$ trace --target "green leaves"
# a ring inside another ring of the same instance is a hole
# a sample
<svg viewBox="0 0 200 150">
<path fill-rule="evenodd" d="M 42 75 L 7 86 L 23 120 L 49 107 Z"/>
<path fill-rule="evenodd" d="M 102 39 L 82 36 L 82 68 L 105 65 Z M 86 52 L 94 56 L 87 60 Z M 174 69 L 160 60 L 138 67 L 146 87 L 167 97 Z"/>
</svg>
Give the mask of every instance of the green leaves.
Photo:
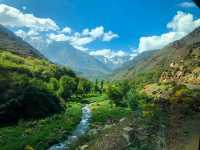
<svg viewBox="0 0 200 150">
<path fill-rule="evenodd" d="M 75 92 L 77 88 L 77 84 L 75 80 L 72 78 L 67 76 L 63 76 L 59 81 L 59 85 L 58 96 L 62 97 L 63 99 L 67 99 L 71 97 Z"/>
</svg>

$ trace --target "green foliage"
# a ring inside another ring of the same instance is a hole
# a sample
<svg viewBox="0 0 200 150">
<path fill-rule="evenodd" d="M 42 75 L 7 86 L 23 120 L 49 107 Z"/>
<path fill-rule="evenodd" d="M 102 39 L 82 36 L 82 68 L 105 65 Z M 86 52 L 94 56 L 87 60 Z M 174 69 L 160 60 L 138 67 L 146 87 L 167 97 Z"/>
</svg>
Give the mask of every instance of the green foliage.
<svg viewBox="0 0 200 150">
<path fill-rule="evenodd" d="M 139 105 L 140 97 L 134 89 L 132 89 L 127 93 L 126 97 L 126 101 L 129 107 L 130 108 L 134 111 L 137 111 L 139 109 Z"/>
<path fill-rule="evenodd" d="M 54 64 L 50 63 L 46 60 L 42 60 L 31 57 L 28 57 L 24 58 L 20 56 L 12 54 L 13 53 L 7 52 L 2 52 L 1 50 L 0 55 L 0 67 L 2 71 L 3 69 L 5 73 L 10 71 L 12 72 L 14 71 L 21 74 L 25 74 L 31 77 L 34 77 L 42 79 L 46 81 L 50 78 L 53 77 L 57 78 L 58 79 L 65 75 L 67 75 L 71 77 L 75 77 L 75 73 L 71 70 L 64 67 L 60 67 Z"/>
<path fill-rule="evenodd" d="M 153 71 L 155 72 L 142 73 L 135 76 L 134 75 L 134 79 L 132 80 L 130 80 L 129 84 L 134 88 L 139 89 L 143 89 L 144 85 L 146 85 L 152 83 L 157 83 L 159 81 L 161 73 L 159 72 L 161 71 Z"/>
<path fill-rule="evenodd" d="M 112 103 L 113 102 L 109 100 L 105 100 L 103 101 L 95 102 L 91 104 L 92 114 L 92 120 L 93 124 L 102 124 L 106 122 L 107 121 L 111 121 L 109 122 L 115 121 L 127 116 L 131 113 L 130 109 L 122 107 L 117 107 Z"/>
<path fill-rule="evenodd" d="M 129 87 L 128 81 L 122 81 L 120 82 L 119 82 L 111 84 L 109 84 L 111 83 L 107 84 L 106 90 L 106 93 L 109 99 L 113 100 L 116 105 L 120 106 L 124 106 L 126 105 L 124 101 L 124 98 L 129 90 L 130 90 L 130 85 Z"/>
<path fill-rule="evenodd" d="M 34 120 L 32 121 L 20 121 L 17 126 L 13 126 L 0 128 L 0 140 L 1 150 L 15 150 L 19 149 L 20 150 L 33 148 L 32 149 L 46 150 L 51 144 L 58 143 L 59 140 L 63 140 L 64 137 L 71 134 L 71 133 L 74 129 L 81 118 L 81 111 L 82 105 L 77 103 L 68 103 L 66 111 L 59 114 L 57 114 L 47 118 Z"/>
<path fill-rule="evenodd" d="M 78 92 L 77 90 L 78 94 L 83 95 L 87 94 L 91 92 L 92 92 L 92 88 L 93 86 L 92 82 L 89 81 L 81 78 L 79 79 L 78 88 Z"/>
<path fill-rule="evenodd" d="M 104 80 L 102 80 L 100 84 L 100 89 L 101 95 L 104 91 Z"/>
<path fill-rule="evenodd" d="M 123 94 L 119 87 L 118 87 L 115 85 L 108 85 L 106 92 L 107 95 L 109 99 L 113 100 L 116 105 L 121 105 L 123 98 Z"/>
<path fill-rule="evenodd" d="M 58 91 L 59 87 L 59 83 L 57 79 L 55 78 L 50 78 L 50 80 L 47 86 L 48 86 L 48 89 L 52 92 L 56 93 Z"/>
<path fill-rule="evenodd" d="M 99 81 L 97 79 L 95 80 L 94 91 L 95 93 L 99 92 L 100 88 L 99 90 Z"/>
<path fill-rule="evenodd" d="M 31 57 L 23 57 L 13 54 L 9 52 L 5 52 L 1 51 L 0 54 L 0 97 L 1 95 L 0 104 L 0 123 L 16 123 L 20 119 L 25 119 L 46 117 L 55 113 L 63 110 L 62 101 L 57 95 L 58 93 L 63 98 L 68 98 L 76 92 L 77 88 L 77 80 L 75 76 L 74 72 L 64 67 L 61 67 L 51 63 L 46 60 L 43 60 Z"/>
<path fill-rule="evenodd" d="M 76 80 L 68 76 L 64 76 L 62 77 L 61 77 L 59 81 L 59 85 L 58 96 L 59 96 L 66 100 L 69 98 L 76 92 L 77 88 L 77 82 L 75 81 Z"/>
<path fill-rule="evenodd" d="M 12 74 L 8 80 L 6 81 L 7 87 L 7 88 L 2 91 L 0 91 L 1 98 L 0 105 L 0 122 L 3 123 L 8 123 L 15 122 L 20 119 L 38 118 L 47 116 L 57 112 L 60 112 L 62 109 L 59 99 L 53 95 L 47 90 L 46 86 L 45 82 L 44 84 L 41 80 L 34 79 L 31 79 L 26 76 L 16 74 Z M 0 80 L 0 83 L 3 89 L 5 81 Z"/>
</svg>

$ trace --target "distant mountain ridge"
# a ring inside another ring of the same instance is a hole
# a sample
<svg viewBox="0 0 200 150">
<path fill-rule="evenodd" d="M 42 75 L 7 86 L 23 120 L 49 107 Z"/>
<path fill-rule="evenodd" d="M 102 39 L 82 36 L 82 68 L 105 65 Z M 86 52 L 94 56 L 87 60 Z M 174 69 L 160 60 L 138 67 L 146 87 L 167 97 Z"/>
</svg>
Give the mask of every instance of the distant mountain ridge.
<svg viewBox="0 0 200 150">
<path fill-rule="evenodd" d="M 79 75 L 89 78 L 98 78 L 105 75 L 109 74 L 112 71 L 107 66 L 92 56 L 82 51 L 76 49 L 72 47 L 72 46 L 65 42 L 52 42 L 41 49 L 41 52 L 48 58 L 55 63 L 69 67 L 76 71 Z"/>
<path fill-rule="evenodd" d="M 128 56 L 121 56 L 123 57 L 117 56 L 110 58 L 109 58 L 102 56 L 94 56 L 94 57 L 104 64 L 111 70 L 113 71 L 114 70 L 121 67 L 123 65 L 131 59 L 130 55 L 126 55 Z"/>
<path fill-rule="evenodd" d="M 94 78 L 99 78 L 110 73 L 111 71 L 109 67 L 94 57 L 86 53 L 72 47 L 72 46 L 65 42 L 53 42 L 49 44 L 45 45 L 44 45 L 38 50 L 35 48 L 30 44 L 21 38 L 17 36 L 11 31 L 2 25 L 0 25 L 0 50 L 4 51 L 8 51 L 23 56 L 32 56 L 32 57 L 45 59 L 47 58 L 51 61 L 58 64 L 66 66 L 73 69 L 78 75 L 86 77 L 96 79 Z"/>
<path fill-rule="evenodd" d="M 39 58 L 45 58 L 39 51 L 32 46 L 26 42 L 21 38 L 17 36 L 11 31 L 7 29 L 7 28 L 2 25 L 0 25 L 0 50 L 13 52 L 22 55 L 27 56 L 31 56 Z"/>
</svg>

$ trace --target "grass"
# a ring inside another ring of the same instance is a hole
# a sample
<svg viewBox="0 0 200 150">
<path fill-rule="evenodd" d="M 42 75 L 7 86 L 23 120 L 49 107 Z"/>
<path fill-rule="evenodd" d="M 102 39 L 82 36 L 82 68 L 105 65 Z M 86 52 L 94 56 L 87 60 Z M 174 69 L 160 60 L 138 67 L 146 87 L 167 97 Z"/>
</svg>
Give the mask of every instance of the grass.
<svg viewBox="0 0 200 150">
<path fill-rule="evenodd" d="M 69 103 L 67 107 L 67 110 L 61 114 L 58 114 L 48 118 L 35 121 L 29 121 L 27 122 L 21 121 L 15 126 L 0 128 L 0 140 L 1 150 L 22 150 L 28 147 L 31 147 L 35 149 L 43 150 L 55 143 L 57 143 L 65 137 L 71 133 L 80 120 L 81 115 L 81 111 L 82 105 L 77 103 Z"/>
<path fill-rule="evenodd" d="M 105 99 L 106 101 L 107 97 L 106 95 L 96 95 L 98 96 L 91 97 L 84 99 L 91 103 L 104 101 Z"/>
<path fill-rule="evenodd" d="M 108 120 L 113 121 L 118 120 L 124 117 L 127 117 L 131 112 L 131 110 L 127 108 L 121 107 L 116 107 L 110 100 L 106 100 L 102 101 L 101 98 L 96 98 L 101 101 L 97 101 L 91 104 L 92 116 L 92 123 L 95 124 L 105 124 Z"/>
</svg>

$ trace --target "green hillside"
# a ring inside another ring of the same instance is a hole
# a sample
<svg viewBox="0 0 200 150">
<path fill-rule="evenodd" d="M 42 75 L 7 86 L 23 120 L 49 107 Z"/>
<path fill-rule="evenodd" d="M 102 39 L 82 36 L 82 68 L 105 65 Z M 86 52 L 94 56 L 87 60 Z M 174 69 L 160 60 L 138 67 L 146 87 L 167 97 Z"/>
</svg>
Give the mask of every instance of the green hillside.
<svg viewBox="0 0 200 150">
<path fill-rule="evenodd" d="M 50 115 L 54 113 L 62 111 L 62 107 L 60 99 L 49 89 L 49 83 L 52 78 L 58 79 L 59 80 L 62 76 L 67 75 L 73 78 L 75 77 L 75 74 L 70 70 L 63 68 L 57 66 L 53 64 L 51 64 L 47 61 L 31 57 L 23 57 L 4 51 L 0 51 L 0 93 L 1 97 L 0 104 L 0 123 L 10 123 L 18 121 L 20 119 L 38 118 Z"/>
</svg>

